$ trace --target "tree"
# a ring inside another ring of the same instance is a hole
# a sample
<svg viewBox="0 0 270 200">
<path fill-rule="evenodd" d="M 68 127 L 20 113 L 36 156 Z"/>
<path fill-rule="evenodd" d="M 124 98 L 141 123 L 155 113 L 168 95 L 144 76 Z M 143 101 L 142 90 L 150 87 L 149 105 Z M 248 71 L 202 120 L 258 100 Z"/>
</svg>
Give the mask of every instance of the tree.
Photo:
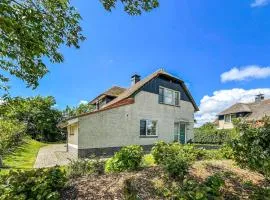
<svg viewBox="0 0 270 200">
<path fill-rule="evenodd" d="M 80 104 L 76 107 L 71 107 L 67 106 L 65 110 L 63 112 L 63 116 L 64 118 L 68 118 L 76 116 L 82 114 L 90 112 L 94 110 L 94 106 L 93 105 L 81 103 L 82 104 Z"/>
<path fill-rule="evenodd" d="M 0 60 L 0 67 L 2 70 L 23 80 L 27 83 L 27 86 L 34 88 L 38 86 L 38 80 L 44 76 L 48 71 L 48 69 L 44 62 L 44 57 L 53 63 L 59 63 L 64 61 L 63 55 L 59 51 L 60 45 L 64 44 L 68 46 L 73 46 L 79 49 L 79 42 L 86 38 L 81 33 L 82 30 L 79 24 L 81 17 L 74 7 L 70 5 L 69 0 L 1 0 L 0 5 Z M 7 82 L 8 78 L 1 74 L 0 77 L 1 82 Z"/>
<path fill-rule="evenodd" d="M 0 107 L 0 118 L 8 120 L 16 120 L 26 125 L 26 130 L 24 131 L 34 139 L 46 141 L 55 141 L 63 138 L 60 131 L 57 127 L 57 123 L 58 124 L 62 118 L 62 113 L 58 110 L 54 108 L 56 102 L 54 98 L 50 96 L 46 97 L 36 96 L 38 97 L 24 98 L 19 97 L 13 98 L 8 98 Z"/>
<path fill-rule="evenodd" d="M 64 61 L 64 57 L 59 51 L 60 45 L 65 45 L 69 47 L 73 46 L 79 49 L 79 42 L 86 38 L 82 35 L 82 29 L 79 24 L 81 19 L 80 15 L 73 6 L 71 6 L 69 0 L 0 0 L 0 7 L 0 69 L 11 75 L 13 75 L 25 81 L 28 87 L 35 88 L 38 86 L 38 81 L 48 72 L 48 68 L 44 62 L 44 59 L 48 60 L 53 63 L 60 63 Z M 124 4 L 124 8 L 127 13 L 131 15 L 138 15 L 145 11 L 149 11 L 158 6 L 158 0 L 119 0 Z M 105 9 L 109 11 L 116 6 L 117 0 L 101 0 Z M 7 82 L 10 80 L 2 72 L 0 75 L 0 89 L 8 90 Z"/>
<path fill-rule="evenodd" d="M 124 9 L 128 14 L 133 15 L 139 15 L 144 11 L 148 12 L 155 8 L 156 8 L 160 5 L 159 4 L 158 0 L 120 0 L 124 6 Z M 116 5 L 116 3 L 119 1 L 115 0 L 101 0 L 101 1 L 103 5 L 106 10 L 111 11 L 113 7 L 114 9 Z"/>
</svg>

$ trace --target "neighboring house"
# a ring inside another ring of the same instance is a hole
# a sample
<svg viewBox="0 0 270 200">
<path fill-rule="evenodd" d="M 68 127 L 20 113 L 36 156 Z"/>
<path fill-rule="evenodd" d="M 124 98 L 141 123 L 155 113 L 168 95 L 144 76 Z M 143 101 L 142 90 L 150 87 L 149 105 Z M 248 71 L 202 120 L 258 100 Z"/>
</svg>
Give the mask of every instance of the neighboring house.
<svg viewBox="0 0 270 200">
<path fill-rule="evenodd" d="M 235 104 L 227 109 L 218 114 L 218 128 L 221 129 L 230 129 L 234 127 L 232 121 L 233 123 L 233 119 L 238 118 L 240 118 L 253 123 L 260 124 L 262 120 L 265 116 L 270 116 L 270 99 L 264 100 L 264 94 L 256 95 L 255 102 L 251 103 L 239 103 Z"/>
<path fill-rule="evenodd" d="M 86 157 L 93 154 L 98 155 L 105 154 L 109 155 L 113 153 L 123 146 L 135 144 L 142 145 L 145 149 L 149 149 L 157 141 L 162 140 L 168 142 L 178 141 L 184 143 L 193 139 L 194 113 L 199 110 L 193 98 L 182 80 L 169 74 L 163 70 L 159 70 L 142 80 L 140 80 L 140 76 L 136 75 L 132 76 L 132 84 L 130 88 L 126 89 L 119 87 L 113 87 L 95 98 L 89 103 L 97 106 L 95 111 L 70 118 L 64 123 L 68 130 L 68 151 L 75 152 L 80 157 Z"/>
</svg>

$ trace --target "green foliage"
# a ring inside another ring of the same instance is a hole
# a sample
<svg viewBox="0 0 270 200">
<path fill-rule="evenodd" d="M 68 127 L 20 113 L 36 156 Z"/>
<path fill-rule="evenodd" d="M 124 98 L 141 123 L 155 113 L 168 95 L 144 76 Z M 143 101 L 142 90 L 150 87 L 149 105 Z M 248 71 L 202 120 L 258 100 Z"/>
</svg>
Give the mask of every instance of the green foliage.
<svg viewBox="0 0 270 200">
<path fill-rule="evenodd" d="M 68 118 L 76 116 L 82 114 L 90 112 L 94 110 L 95 109 L 93 105 L 81 103 L 82 104 L 78 104 L 80 105 L 76 107 L 72 107 L 72 108 L 68 106 L 66 108 L 63 112 L 63 114 L 64 118 Z"/>
<path fill-rule="evenodd" d="M 155 161 L 153 155 L 151 154 L 147 154 L 143 156 L 142 165 L 144 167 L 150 167 L 155 165 Z"/>
<path fill-rule="evenodd" d="M 217 174 L 208 177 L 204 183 L 200 184 L 197 182 L 193 180 L 188 179 L 184 181 L 182 188 L 181 188 L 179 193 L 178 198 L 182 199 L 193 200 L 203 200 L 216 199 L 222 195 L 220 191 L 222 186 L 225 184 L 223 179 Z"/>
<path fill-rule="evenodd" d="M 155 144 L 151 151 L 152 156 L 153 155 L 156 164 L 163 164 L 168 157 L 175 157 L 179 154 L 182 154 L 183 156 L 188 158 L 188 160 L 193 161 L 197 158 L 198 151 L 193 145 L 189 144 L 183 145 L 179 143 L 165 143 L 164 141 L 160 141 Z"/>
<path fill-rule="evenodd" d="M 62 171 L 57 167 L 46 169 L 40 169 L 24 171 L 10 171 L 9 174 L 0 176 L 0 187 L 1 199 L 4 200 L 16 199 L 20 200 L 33 199 L 48 199 L 53 200 L 60 199 L 59 191 L 63 188 L 67 180 L 65 174 L 66 173 Z"/>
<path fill-rule="evenodd" d="M 156 163 L 161 165 L 165 170 L 171 177 L 176 178 L 183 179 L 186 174 L 187 174 L 188 170 L 189 167 L 192 163 L 197 157 L 197 151 L 194 147 L 193 145 L 183 145 L 179 143 L 166 143 L 161 141 L 155 144 L 151 152 L 154 158 Z"/>
<path fill-rule="evenodd" d="M 120 0 L 123 4 L 124 5 L 124 9 L 128 14 L 133 15 L 139 15 L 144 11 L 150 11 L 153 9 L 158 7 L 159 5 L 159 4 L 158 0 Z M 103 5 L 106 10 L 110 11 L 116 6 L 117 0 L 101 0 L 101 1 Z"/>
<path fill-rule="evenodd" d="M 127 170 L 138 170 L 142 162 L 143 154 L 143 150 L 141 146 L 135 145 L 129 145 L 131 146 L 122 147 L 120 151 L 116 152 L 114 156 L 106 161 L 105 170 L 107 172 L 119 172 Z"/>
<path fill-rule="evenodd" d="M 235 130 L 221 129 L 217 129 L 214 124 L 210 123 L 207 123 L 202 126 L 198 128 L 194 129 L 194 143 L 207 144 L 222 144 L 228 142 L 230 142 L 233 138 L 237 137 Z"/>
<path fill-rule="evenodd" d="M 190 162 L 189 158 L 184 155 L 181 155 L 180 153 L 166 158 L 165 157 L 163 164 L 162 162 L 162 166 L 167 173 L 168 173 L 170 177 L 175 178 L 179 178 L 181 181 L 188 172 L 189 167 L 191 164 L 191 160 Z"/>
<path fill-rule="evenodd" d="M 46 97 L 36 96 L 37 97 L 23 98 L 19 97 L 11 98 L 6 99 L 2 105 L 0 105 L 0 117 L 4 119 L 12 120 L 16 120 L 26 125 L 26 133 L 30 135 L 34 139 L 45 141 L 53 141 L 62 140 L 63 136 L 60 131 L 57 127 L 58 122 L 61 120 L 62 116 L 61 112 L 54 108 L 53 107 L 56 103 L 54 98 L 50 96 Z"/>
<path fill-rule="evenodd" d="M 221 190 L 225 183 L 220 174 L 214 174 L 213 176 L 209 176 L 204 182 L 200 183 L 196 180 L 189 178 L 184 179 L 182 183 L 174 182 L 170 180 L 167 180 L 168 184 L 161 184 L 159 187 L 155 186 L 156 189 L 159 194 L 166 199 L 189 200 L 207 200 L 222 199 L 222 195 Z"/>
<path fill-rule="evenodd" d="M 70 5 L 70 0 L 41 0 L 29 0 L 25 1 L 15 0 L 1 0 L 0 7 L 0 56 L 0 68 L 5 71 L 25 81 L 29 87 L 35 88 L 38 84 L 38 80 L 44 76 L 49 70 L 44 62 L 44 58 L 53 63 L 60 63 L 64 61 L 63 55 L 58 51 L 61 45 L 73 46 L 79 49 L 79 42 L 85 39 L 81 32 L 82 30 L 79 24 L 81 17 L 74 7 Z M 0 74 L 0 82 L 7 82 L 9 79 L 2 74 Z"/>
<path fill-rule="evenodd" d="M 237 125 L 237 129 L 240 133 L 240 137 L 236 139 L 232 142 L 233 155 L 235 160 L 240 166 L 249 168 L 264 174 L 268 179 L 270 176 L 270 122 L 270 118 L 264 118 L 264 126 L 255 128 L 251 125 L 244 122 L 239 122 Z"/>
<path fill-rule="evenodd" d="M 24 124 L 17 122 L 19 121 L 9 120 L 4 120 L 0 118 L 0 156 L 8 153 L 18 146 L 22 143 L 24 134 L 25 128 Z"/>
<path fill-rule="evenodd" d="M 84 159 L 79 159 L 77 160 L 72 160 L 70 164 L 68 165 L 67 170 L 68 177 L 73 178 L 91 174 L 97 174 L 99 175 L 104 173 L 104 168 L 105 162 L 99 159 L 90 159 L 92 160 Z"/>
</svg>

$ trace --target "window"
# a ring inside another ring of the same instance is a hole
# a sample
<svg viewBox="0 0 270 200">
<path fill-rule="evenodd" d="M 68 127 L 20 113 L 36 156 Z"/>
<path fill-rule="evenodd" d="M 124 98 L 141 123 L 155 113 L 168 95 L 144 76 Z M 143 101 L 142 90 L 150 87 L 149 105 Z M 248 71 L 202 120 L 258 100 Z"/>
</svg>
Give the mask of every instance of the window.
<svg viewBox="0 0 270 200">
<path fill-rule="evenodd" d="M 70 126 L 70 135 L 74 135 L 75 133 L 75 126 Z"/>
<path fill-rule="evenodd" d="M 169 89 L 168 88 L 160 87 L 159 90 L 159 103 L 163 103 L 166 104 L 179 106 L 180 102 L 180 92 Z"/>
<path fill-rule="evenodd" d="M 140 120 L 140 136 L 157 136 L 157 132 L 156 129 L 157 125 L 157 121 L 151 120 Z"/>
<path fill-rule="evenodd" d="M 230 123 L 231 121 L 231 115 L 225 115 L 224 119 L 225 123 Z"/>
</svg>

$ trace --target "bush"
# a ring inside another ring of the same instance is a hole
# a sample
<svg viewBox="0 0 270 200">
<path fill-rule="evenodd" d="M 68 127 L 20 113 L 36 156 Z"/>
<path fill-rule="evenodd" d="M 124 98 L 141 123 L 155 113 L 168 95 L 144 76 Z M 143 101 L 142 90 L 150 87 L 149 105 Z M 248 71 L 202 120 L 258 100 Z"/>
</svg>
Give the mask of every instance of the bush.
<svg viewBox="0 0 270 200">
<path fill-rule="evenodd" d="M 0 193 L 2 194 L 1 199 L 5 200 L 16 199 L 24 200 L 29 199 L 48 199 L 53 200 L 60 199 L 60 195 L 59 191 L 63 188 L 67 180 L 65 174 L 65 172 L 61 171 L 59 167 L 53 167 L 55 168 L 44 169 L 40 169 L 24 171 L 11 171 L 6 175 L 2 175 L 0 178 Z"/>
<path fill-rule="evenodd" d="M 237 137 L 237 134 L 234 129 L 230 130 L 226 129 L 218 129 L 214 126 L 212 125 L 206 124 L 202 126 L 202 127 L 194 129 L 194 143 L 207 144 L 223 144 L 229 142 L 234 138 Z"/>
<path fill-rule="evenodd" d="M 255 128 L 251 125 L 244 122 L 239 122 L 237 125 L 237 129 L 240 133 L 240 137 L 236 139 L 232 142 L 233 155 L 235 160 L 240 166 L 249 168 L 264 174 L 268 178 L 270 178 L 270 122 L 270 118 L 264 118 L 264 126 Z"/>
<path fill-rule="evenodd" d="M 94 159 L 90 160 L 86 159 L 80 159 L 76 160 L 72 160 L 70 164 L 68 165 L 67 170 L 68 177 L 73 178 L 91 174 L 97 174 L 99 175 L 104 173 L 104 168 L 105 162 L 100 160 L 101 159 Z"/>
<path fill-rule="evenodd" d="M 172 143 L 158 142 L 153 147 L 151 152 L 154 158 L 156 163 L 161 165 L 165 170 L 171 177 L 176 178 L 183 179 L 186 174 L 187 174 L 189 166 L 191 165 L 194 160 L 196 160 L 197 156 L 198 150 L 195 149 L 193 145 L 184 145 L 177 143 Z"/>
<path fill-rule="evenodd" d="M 183 145 L 179 143 L 166 143 L 162 141 L 160 141 L 155 144 L 151 151 L 152 156 L 153 155 L 156 164 L 164 164 L 166 158 L 171 157 L 175 157 L 179 154 L 181 154 L 189 160 L 192 161 L 196 159 L 198 155 L 199 150 L 194 147 L 193 145 L 189 144 Z"/>
<path fill-rule="evenodd" d="M 184 176 L 188 173 L 189 166 L 191 165 L 191 161 L 186 157 L 184 156 L 186 155 L 176 154 L 178 155 L 168 157 L 164 159 L 164 161 L 162 164 L 162 165 L 164 169 L 169 175 L 170 177 L 175 178 L 182 180 L 183 180 Z"/>
<path fill-rule="evenodd" d="M 18 146 L 22 143 L 25 129 L 25 126 L 17 121 L 7 120 L 0 119 L 0 156 L 8 153 Z"/>
<path fill-rule="evenodd" d="M 135 145 L 130 145 L 132 146 L 128 146 L 121 148 L 121 150 L 115 153 L 115 155 L 111 158 L 107 160 L 105 167 L 105 171 L 108 172 L 119 172 L 127 170 L 135 170 L 139 169 L 140 166 L 142 161 L 143 155 L 143 150 L 141 146 Z"/>
<path fill-rule="evenodd" d="M 221 190 L 222 186 L 224 186 L 225 182 L 219 174 L 214 174 L 213 176 L 209 176 L 204 182 L 200 183 L 199 182 L 195 180 L 190 178 L 184 179 L 184 180 L 180 185 L 179 183 L 168 180 L 167 179 L 167 184 L 163 184 L 165 183 L 158 181 L 161 183 L 155 182 L 155 186 L 154 186 L 158 193 L 165 199 L 174 199 L 193 200 L 197 200 L 218 199 L 222 199 L 222 195 Z"/>
</svg>

